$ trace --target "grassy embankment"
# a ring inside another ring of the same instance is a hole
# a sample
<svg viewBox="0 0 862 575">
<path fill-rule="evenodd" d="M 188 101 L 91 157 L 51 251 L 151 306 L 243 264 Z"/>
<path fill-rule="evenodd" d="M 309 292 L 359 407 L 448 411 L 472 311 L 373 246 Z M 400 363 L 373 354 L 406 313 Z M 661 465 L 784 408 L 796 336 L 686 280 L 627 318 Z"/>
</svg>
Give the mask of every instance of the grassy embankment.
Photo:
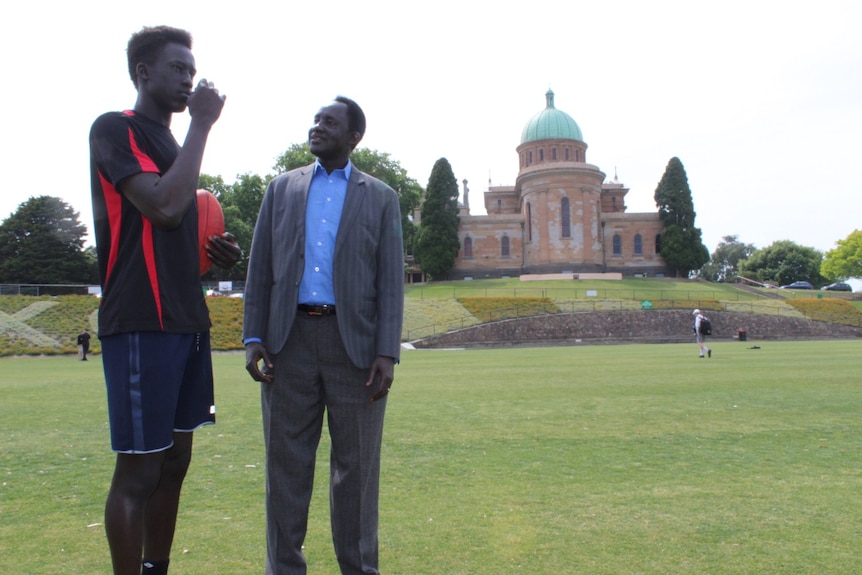
<svg viewBox="0 0 862 575">
<path fill-rule="evenodd" d="M 782 296 L 779 300 L 741 290 L 731 285 L 664 279 L 627 279 L 620 281 L 552 281 L 522 282 L 514 278 L 501 280 L 483 280 L 413 285 L 406 287 L 403 339 L 407 341 L 450 330 L 508 317 L 563 312 L 617 309 L 641 309 L 643 301 L 649 301 L 654 309 L 698 306 L 704 309 L 725 309 L 750 313 L 798 313 L 815 319 L 832 318 L 862 311 L 862 301 L 851 303 L 830 293 L 823 300 L 812 296 L 825 294 L 787 290 L 770 290 Z M 0 356 L 19 355 L 58 355 L 75 353 L 75 337 L 85 327 L 96 333 L 98 299 L 90 296 L 63 296 L 59 297 L 1 296 L 0 301 Z M 214 297 L 207 299 L 213 323 L 212 338 L 214 350 L 241 349 L 242 299 Z M 92 352 L 99 353 L 99 339 L 92 338 Z"/>
</svg>

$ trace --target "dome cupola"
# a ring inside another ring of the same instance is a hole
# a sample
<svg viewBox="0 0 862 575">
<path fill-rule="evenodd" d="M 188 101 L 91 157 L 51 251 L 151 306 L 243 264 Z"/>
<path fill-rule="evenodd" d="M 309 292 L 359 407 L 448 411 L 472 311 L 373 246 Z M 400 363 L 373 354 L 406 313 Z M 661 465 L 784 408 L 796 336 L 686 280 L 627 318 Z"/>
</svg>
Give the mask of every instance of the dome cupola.
<svg viewBox="0 0 862 575">
<path fill-rule="evenodd" d="M 546 94 L 546 108 L 531 118 L 524 127 L 521 138 L 521 144 L 540 140 L 553 139 L 565 139 L 583 141 L 581 130 L 573 118 L 566 113 L 556 109 L 554 105 L 554 93 L 550 88 Z"/>
</svg>

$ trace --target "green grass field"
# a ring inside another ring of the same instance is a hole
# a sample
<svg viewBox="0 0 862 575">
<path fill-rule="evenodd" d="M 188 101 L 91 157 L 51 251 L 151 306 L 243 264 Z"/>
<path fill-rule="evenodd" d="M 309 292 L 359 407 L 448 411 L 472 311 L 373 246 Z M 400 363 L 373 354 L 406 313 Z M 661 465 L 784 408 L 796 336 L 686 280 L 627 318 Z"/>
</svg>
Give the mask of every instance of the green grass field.
<svg viewBox="0 0 862 575">
<path fill-rule="evenodd" d="M 605 574 L 846 574 L 862 572 L 859 542 L 862 535 L 862 433 L 860 373 L 861 341 L 763 342 L 716 342 L 713 359 L 698 360 L 695 344 L 637 345 L 404 352 L 389 403 L 385 436 L 381 502 L 381 568 L 388 575 Z M 110 570 L 102 522 L 103 503 L 112 468 L 101 367 L 98 356 L 86 364 L 69 357 L 0 358 L 0 474 L 0 573 L 32 575 L 107 574 Z M 195 457 L 185 487 L 171 573 L 190 575 L 262 573 L 264 548 L 264 469 L 258 387 L 244 372 L 242 354 L 216 354 L 218 424 L 197 432 Z M 323 445 L 307 543 L 310 575 L 337 574 L 329 536 L 326 485 L 329 453 Z"/>
</svg>

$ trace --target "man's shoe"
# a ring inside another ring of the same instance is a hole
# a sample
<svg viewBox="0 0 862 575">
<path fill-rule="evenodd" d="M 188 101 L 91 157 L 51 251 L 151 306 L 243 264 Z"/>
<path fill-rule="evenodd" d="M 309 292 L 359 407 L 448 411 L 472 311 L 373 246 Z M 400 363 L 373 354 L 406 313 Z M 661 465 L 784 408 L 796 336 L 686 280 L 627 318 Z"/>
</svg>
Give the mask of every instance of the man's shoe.
<svg viewBox="0 0 862 575">
<path fill-rule="evenodd" d="M 712 351 L 710 348 L 707 353 L 708 353 L 708 357 L 711 358 L 712 352 Z"/>
</svg>

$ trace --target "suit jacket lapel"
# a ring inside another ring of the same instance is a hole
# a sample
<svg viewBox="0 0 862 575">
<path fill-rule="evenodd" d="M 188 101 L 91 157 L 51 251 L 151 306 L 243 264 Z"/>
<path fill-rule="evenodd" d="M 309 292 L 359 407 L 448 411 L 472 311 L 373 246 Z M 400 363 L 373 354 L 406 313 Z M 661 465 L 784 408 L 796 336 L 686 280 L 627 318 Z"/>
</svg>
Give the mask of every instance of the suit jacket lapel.
<svg viewBox="0 0 862 575">
<path fill-rule="evenodd" d="M 350 229 L 354 225 L 357 215 L 363 204 L 364 197 L 368 190 L 366 182 L 365 175 L 354 166 L 352 170 L 346 193 L 337 235 L 334 256 L 338 254 L 339 251 L 346 241 L 350 234 Z"/>
<path fill-rule="evenodd" d="M 307 199 L 313 173 L 314 164 L 301 169 L 299 176 L 290 183 L 290 189 L 286 190 L 285 199 L 286 212 L 281 223 L 288 228 L 286 233 L 279 234 L 285 241 L 284 250 L 288 249 L 290 238 L 298 235 L 300 241 L 299 245 L 304 247 L 306 220 Z M 293 207 L 291 207 L 291 199 L 297 196 L 302 199 L 298 202 L 294 200 Z"/>
</svg>

